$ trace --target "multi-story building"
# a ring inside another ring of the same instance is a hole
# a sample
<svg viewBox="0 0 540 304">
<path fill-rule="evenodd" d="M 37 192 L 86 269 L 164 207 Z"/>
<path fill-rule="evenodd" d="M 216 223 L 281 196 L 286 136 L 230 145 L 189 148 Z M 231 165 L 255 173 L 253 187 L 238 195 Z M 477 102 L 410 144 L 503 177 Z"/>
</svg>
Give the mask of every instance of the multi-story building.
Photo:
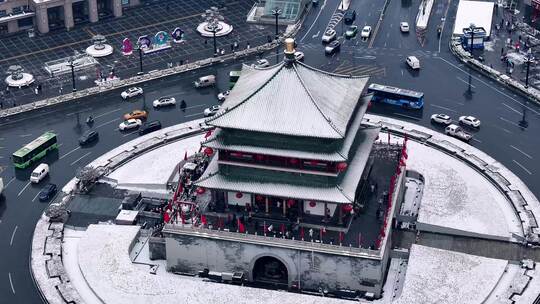
<svg viewBox="0 0 540 304">
<path fill-rule="evenodd" d="M 13 33 L 23 30 L 35 28 L 41 33 L 47 33 L 50 29 L 61 28 L 71 29 L 78 23 L 91 22 L 97 22 L 101 18 L 111 16 L 118 17 L 122 16 L 122 11 L 123 7 L 134 6 L 140 4 L 140 0 L 0 0 L 0 35 L 4 34 Z"/>
<path fill-rule="evenodd" d="M 164 225 L 162 249 L 153 249 L 162 257 L 166 256 L 169 271 L 195 274 L 200 271 L 235 273 L 253 283 L 305 290 L 321 290 L 332 293 L 348 291 L 356 295 L 361 291 L 380 296 L 385 277 L 390 249 L 391 223 L 403 192 L 403 146 L 375 143 L 381 127 L 361 123 L 371 96 L 361 96 L 369 77 L 355 77 L 326 73 L 294 60 L 294 40 L 288 39 L 286 46 L 286 60 L 274 66 L 262 69 L 244 66 L 239 80 L 218 113 L 205 123 L 216 128 L 203 144 L 203 151 L 209 157 L 203 162 L 204 171 L 187 183 L 199 188 L 192 192 L 173 198 L 182 219 L 182 225 L 178 225 L 178 213 L 172 216 L 177 224 Z M 179 189 L 188 189 L 181 182 Z"/>
</svg>

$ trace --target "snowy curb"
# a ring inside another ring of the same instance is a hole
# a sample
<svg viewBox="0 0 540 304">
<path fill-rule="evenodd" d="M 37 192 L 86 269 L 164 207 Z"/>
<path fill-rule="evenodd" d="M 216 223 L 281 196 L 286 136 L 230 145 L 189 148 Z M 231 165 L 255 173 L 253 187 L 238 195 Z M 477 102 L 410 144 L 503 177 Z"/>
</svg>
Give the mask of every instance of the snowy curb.
<svg viewBox="0 0 540 304">
<path fill-rule="evenodd" d="M 40 294 L 46 303 L 84 303 L 70 282 L 63 265 L 62 259 L 63 223 L 50 223 L 48 218 L 43 214 L 36 224 L 32 241 L 31 260 L 30 268 L 32 276 Z M 111 172 L 131 159 L 156 148 L 195 134 L 200 133 L 205 130 L 204 119 L 200 119 L 176 125 L 160 130 L 130 141 L 104 154 L 86 166 L 104 167 L 106 172 Z M 65 196 L 70 196 L 75 186 L 75 177 L 62 190 Z"/>
<path fill-rule="evenodd" d="M 364 116 L 369 123 L 382 124 L 383 130 L 387 130 L 391 133 L 402 136 L 406 135 L 411 139 L 437 149 L 458 159 L 466 163 L 480 173 L 486 178 L 511 202 L 516 216 L 520 219 L 525 237 L 524 241 L 520 236 L 514 235 L 521 242 L 537 243 L 540 242 L 540 230 L 538 226 L 538 217 L 540 217 L 540 202 L 522 181 L 514 174 L 500 163 L 485 153 L 476 148 L 458 140 L 421 126 L 385 117 L 368 114 Z"/>
<path fill-rule="evenodd" d="M 464 63 L 470 66 L 485 75 L 508 87 L 514 91 L 526 97 L 535 102 L 540 103 L 540 91 L 532 87 L 526 88 L 523 84 L 496 70 L 471 57 L 469 52 L 463 49 L 459 39 L 450 39 L 450 49 L 455 56 Z"/>
<path fill-rule="evenodd" d="M 63 223 L 50 223 L 48 218 L 44 214 L 38 221 L 34 230 L 32 242 L 30 267 L 32 277 L 43 300 L 47 303 L 59 304 L 68 303 L 84 303 L 77 292 L 73 287 L 64 269 L 62 262 Z"/>
</svg>

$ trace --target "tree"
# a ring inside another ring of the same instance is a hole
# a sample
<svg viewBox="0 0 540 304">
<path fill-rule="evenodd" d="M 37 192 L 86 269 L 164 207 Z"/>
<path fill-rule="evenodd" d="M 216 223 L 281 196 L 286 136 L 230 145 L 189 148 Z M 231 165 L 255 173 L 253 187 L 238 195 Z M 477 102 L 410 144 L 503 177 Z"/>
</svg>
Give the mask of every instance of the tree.
<svg viewBox="0 0 540 304">
<path fill-rule="evenodd" d="M 88 166 L 77 169 L 76 176 L 78 180 L 77 185 L 78 190 L 82 193 L 87 193 L 93 185 L 105 172 L 105 168 L 100 166 L 101 167 L 97 167 Z"/>
</svg>

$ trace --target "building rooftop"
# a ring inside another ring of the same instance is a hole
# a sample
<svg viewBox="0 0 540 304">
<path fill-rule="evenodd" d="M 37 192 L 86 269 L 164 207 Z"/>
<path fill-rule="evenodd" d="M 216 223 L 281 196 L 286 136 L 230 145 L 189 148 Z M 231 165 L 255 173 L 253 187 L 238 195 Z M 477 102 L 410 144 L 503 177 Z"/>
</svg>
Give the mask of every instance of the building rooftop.
<svg viewBox="0 0 540 304">
<path fill-rule="evenodd" d="M 367 96 L 362 98 L 359 105 L 356 109 L 353 120 L 343 140 L 332 140 L 308 138 L 291 138 L 291 136 L 281 136 L 277 135 L 271 136 L 253 132 L 235 132 L 231 130 L 224 131 L 220 129 L 216 130 L 202 145 L 219 150 L 226 150 L 250 153 L 305 159 L 319 160 L 339 162 L 348 160 L 350 149 L 355 140 L 363 140 L 356 136 L 361 128 L 361 124 L 362 118 L 366 111 L 369 103 L 370 97 Z"/>
<path fill-rule="evenodd" d="M 207 124 L 217 127 L 295 136 L 303 136 L 317 138 L 342 139 L 346 137 L 347 129 L 363 90 L 369 78 L 337 75 L 314 69 L 300 62 L 294 62 L 289 65 L 284 62 L 267 68 L 257 68 L 244 65 L 239 80 L 222 106 L 223 110 L 213 117 L 206 120 Z"/>
</svg>

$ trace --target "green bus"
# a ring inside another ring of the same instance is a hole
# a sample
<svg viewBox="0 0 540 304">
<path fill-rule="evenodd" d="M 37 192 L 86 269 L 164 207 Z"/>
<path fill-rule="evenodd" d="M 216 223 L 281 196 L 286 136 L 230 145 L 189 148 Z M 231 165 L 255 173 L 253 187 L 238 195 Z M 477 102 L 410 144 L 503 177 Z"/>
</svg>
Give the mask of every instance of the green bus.
<svg viewBox="0 0 540 304">
<path fill-rule="evenodd" d="M 33 141 L 29 143 L 12 154 L 12 158 L 15 168 L 26 168 L 36 161 L 44 157 L 48 152 L 58 148 L 57 137 L 55 133 L 50 132 L 46 132 Z"/>
<path fill-rule="evenodd" d="M 238 80 L 240 76 L 241 72 L 242 71 L 236 71 L 234 70 L 229 72 L 229 89 L 232 89 Z"/>
</svg>

